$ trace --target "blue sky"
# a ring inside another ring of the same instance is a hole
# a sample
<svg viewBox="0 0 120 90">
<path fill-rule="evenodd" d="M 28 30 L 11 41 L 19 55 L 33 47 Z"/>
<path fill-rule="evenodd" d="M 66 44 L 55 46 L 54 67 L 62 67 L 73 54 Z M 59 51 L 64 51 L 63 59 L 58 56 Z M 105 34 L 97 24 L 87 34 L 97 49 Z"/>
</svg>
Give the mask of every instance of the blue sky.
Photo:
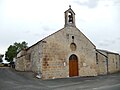
<svg viewBox="0 0 120 90">
<path fill-rule="evenodd" d="M 108 50 L 120 53 L 120 4 L 120 0 L 0 0 L 0 54 L 4 54 L 8 47 L 15 42 L 19 42 L 26 41 L 28 44 L 30 46 L 45 37 L 51 34 L 64 27 L 64 11 L 68 9 L 71 4 L 72 8 L 76 14 L 76 25 L 91 41 L 95 44 L 97 48 L 102 49 Z"/>
</svg>

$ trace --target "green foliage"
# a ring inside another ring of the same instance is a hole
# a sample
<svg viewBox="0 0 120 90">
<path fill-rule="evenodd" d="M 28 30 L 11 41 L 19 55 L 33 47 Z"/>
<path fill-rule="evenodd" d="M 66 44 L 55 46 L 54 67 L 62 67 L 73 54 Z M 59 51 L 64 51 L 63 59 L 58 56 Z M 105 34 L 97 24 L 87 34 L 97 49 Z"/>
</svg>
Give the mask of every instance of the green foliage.
<svg viewBox="0 0 120 90">
<path fill-rule="evenodd" d="M 3 61 L 2 59 L 4 55 L 0 55 L 0 62 L 4 62 Z"/>
<path fill-rule="evenodd" d="M 20 52 L 22 49 L 26 49 L 28 47 L 26 42 L 24 41 L 21 43 L 19 43 L 15 42 L 14 44 L 9 46 L 8 49 L 5 54 L 5 59 L 9 62 L 13 61 L 13 57 L 14 59 L 17 55 L 19 51 Z"/>
<path fill-rule="evenodd" d="M 4 62 L 3 61 L 0 57 L 0 62 Z"/>
</svg>

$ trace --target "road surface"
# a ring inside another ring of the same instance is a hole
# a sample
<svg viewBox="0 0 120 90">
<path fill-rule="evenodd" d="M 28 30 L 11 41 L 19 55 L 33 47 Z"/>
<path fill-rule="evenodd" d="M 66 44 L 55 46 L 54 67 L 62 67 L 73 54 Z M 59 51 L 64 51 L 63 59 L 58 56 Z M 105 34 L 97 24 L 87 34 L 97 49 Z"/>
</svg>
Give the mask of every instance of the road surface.
<svg viewBox="0 0 120 90">
<path fill-rule="evenodd" d="M 59 79 L 49 80 L 45 80 L 37 79 L 32 76 L 34 76 L 33 73 L 29 72 L 18 72 L 13 69 L 9 68 L 0 68 L 0 90 L 120 90 L 120 73 L 113 74 L 109 75 L 93 77 L 88 77 L 80 78 L 82 77 L 68 78 Z"/>
</svg>

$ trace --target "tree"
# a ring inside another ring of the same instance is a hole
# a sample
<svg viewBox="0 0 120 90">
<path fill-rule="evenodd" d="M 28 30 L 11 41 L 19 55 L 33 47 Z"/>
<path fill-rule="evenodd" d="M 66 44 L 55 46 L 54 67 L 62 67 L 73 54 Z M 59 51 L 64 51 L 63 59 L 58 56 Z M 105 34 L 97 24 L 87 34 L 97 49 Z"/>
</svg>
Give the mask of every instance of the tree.
<svg viewBox="0 0 120 90">
<path fill-rule="evenodd" d="M 4 62 L 3 61 L 2 59 L 4 55 L 0 54 L 0 62 Z"/>
<path fill-rule="evenodd" d="M 2 58 L 0 58 L 0 63 L 3 62 Z"/>
<path fill-rule="evenodd" d="M 16 42 L 12 45 L 9 46 L 8 49 L 5 54 L 5 58 L 8 62 L 12 62 L 13 60 L 21 50 L 25 49 L 29 46 L 27 46 L 28 42 L 27 44 L 24 40 L 22 43 L 18 43 Z"/>
</svg>

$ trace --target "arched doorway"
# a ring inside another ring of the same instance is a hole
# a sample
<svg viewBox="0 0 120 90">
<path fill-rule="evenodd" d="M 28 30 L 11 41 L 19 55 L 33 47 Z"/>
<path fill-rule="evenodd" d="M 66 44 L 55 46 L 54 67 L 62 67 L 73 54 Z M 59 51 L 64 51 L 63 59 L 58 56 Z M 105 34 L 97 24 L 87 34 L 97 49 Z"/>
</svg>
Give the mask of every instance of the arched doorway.
<svg viewBox="0 0 120 90">
<path fill-rule="evenodd" d="M 76 55 L 74 54 L 72 54 L 69 58 L 69 75 L 70 77 L 77 76 L 78 76 L 78 59 Z"/>
</svg>

